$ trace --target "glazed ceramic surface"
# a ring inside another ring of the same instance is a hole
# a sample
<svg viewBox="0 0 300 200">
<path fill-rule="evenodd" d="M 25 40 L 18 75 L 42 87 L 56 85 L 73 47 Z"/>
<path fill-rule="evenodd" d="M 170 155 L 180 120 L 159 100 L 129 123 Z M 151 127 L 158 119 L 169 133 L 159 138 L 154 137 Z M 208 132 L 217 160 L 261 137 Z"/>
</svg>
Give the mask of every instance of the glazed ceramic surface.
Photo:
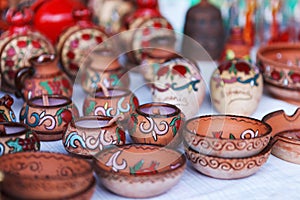
<svg viewBox="0 0 300 200">
<path fill-rule="evenodd" d="M 20 96 L 22 95 L 25 100 L 31 99 L 31 98 L 45 94 L 54 95 L 63 95 L 67 97 L 71 97 L 72 95 L 73 86 L 71 81 L 66 74 L 61 71 L 58 66 L 58 57 L 53 54 L 42 54 L 37 56 L 30 59 L 31 67 L 27 67 L 20 70 L 17 73 L 15 81 L 18 89 L 18 95 Z"/>
<path fill-rule="evenodd" d="M 269 143 L 271 136 L 271 127 L 267 124 L 259 120 L 252 118 L 242 116 L 226 115 L 211 115 L 207 116 L 202 116 L 191 119 L 187 121 L 184 127 L 184 139 L 186 143 L 194 149 L 202 154 L 213 156 L 228 158 L 236 157 L 237 158 L 246 157 L 256 155 L 264 149 Z"/>
<path fill-rule="evenodd" d="M 88 116 L 79 118 L 69 124 L 67 129 L 63 137 L 62 141 L 65 148 L 68 152 L 85 157 L 90 158 L 99 152 L 106 148 L 110 147 L 114 145 L 124 145 L 126 140 L 125 133 L 117 124 L 117 122 L 113 122 L 113 117 L 95 116 Z"/>
<path fill-rule="evenodd" d="M 177 106 L 184 114 L 188 118 L 192 117 L 198 113 L 204 98 L 205 94 L 205 84 L 203 79 L 197 66 L 193 63 L 186 59 L 180 58 L 175 58 L 162 64 L 157 68 L 155 70 L 153 83 L 149 84 L 151 88 L 152 94 L 152 98 L 154 102 L 162 102 L 172 104 Z"/>
<path fill-rule="evenodd" d="M 272 154 L 279 158 L 292 163 L 300 164 L 300 109 L 298 108 L 294 114 L 290 116 L 286 115 L 284 111 L 282 110 L 275 111 L 266 115 L 262 120 L 267 123 L 272 127 L 272 135 L 274 138 L 274 144 L 272 150 Z"/>
<path fill-rule="evenodd" d="M 65 131 L 69 122 L 71 121 L 73 117 L 75 118 L 79 116 L 78 111 L 76 107 L 69 98 L 63 96 L 53 95 L 48 96 L 49 105 L 48 105 L 43 102 L 43 97 L 41 96 L 36 97 L 29 100 L 25 103 L 20 112 L 20 122 L 21 122 L 27 125 L 38 134 L 39 139 L 44 141 L 53 140 L 58 140 L 62 139 L 62 135 Z"/>
<path fill-rule="evenodd" d="M 261 152 L 257 154 L 250 157 L 236 158 L 228 158 L 216 157 L 202 154 L 190 147 L 185 146 L 185 150 L 187 158 L 190 162 L 193 167 L 198 171 L 206 175 L 214 178 L 223 179 L 235 179 L 247 177 L 257 172 L 267 161 L 271 152 L 271 146 L 267 147 Z"/>
<path fill-rule="evenodd" d="M 16 118 L 13 109 L 12 111 L 12 106 L 14 102 L 14 99 L 9 95 L 7 94 L 0 98 L 0 122 L 7 121 L 16 122 Z"/>
<path fill-rule="evenodd" d="M 75 25 L 70 27 L 63 32 L 60 36 L 56 46 L 57 51 L 60 58 L 60 62 L 64 70 L 68 75 L 71 79 L 75 79 L 80 66 L 82 65 L 82 62 L 95 47 L 104 41 L 108 38 L 108 36 L 101 27 L 94 25 L 91 21 L 91 12 L 87 9 L 82 9 L 80 10 L 73 10 L 74 19 L 78 20 Z"/>
<path fill-rule="evenodd" d="M 153 144 L 162 146 L 175 147 L 180 144 L 182 139 L 181 134 L 181 128 L 184 122 L 184 116 L 179 109 L 175 106 L 170 104 L 162 103 L 149 103 L 147 104 L 141 105 L 134 111 L 136 112 L 131 113 L 131 117 L 129 125 L 129 132 L 132 139 L 135 143 Z"/>
<path fill-rule="evenodd" d="M 184 155 L 174 150 L 162 147 L 158 147 L 154 145 L 146 145 L 132 144 L 105 150 L 99 153 L 94 160 L 94 168 L 104 186 L 111 191 L 119 195 L 130 198 L 143 198 L 156 196 L 168 191 L 170 189 L 179 181 L 186 167 L 186 160 Z"/>
<path fill-rule="evenodd" d="M 64 154 L 45 152 L 20 152 L 22 153 L 8 154 L 0 157 L 0 170 L 4 172 L 5 178 L 1 188 L 1 191 L 12 197 L 20 199 L 62 199 L 67 198 L 85 191 L 89 188 L 94 181 L 92 166 L 87 161 L 69 156 Z"/>
<path fill-rule="evenodd" d="M 259 72 L 259 69 L 244 60 L 238 59 L 234 59 L 232 60 L 226 61 L 220 64 L 213 74 L 210 83 L 210 87 L 212 102 L 217 111 L 221 113 L 230 114 L 234 114 L 248 116 L 252 114 L 256 109 L 260 101 L 262 95 L 263 89 L 263 80 L 262 76 Z"/>
<path fill-rule="evenodd" d="M 299 58 L 298 53 L 300 50 L 300 44 L 278 43 L 280 44 L 274 44 L 263 47 L 260 47 L 257 53 L 257 63 L 260 67 L 263 73 L 266 88 L 270 93 L 276 97 L 284 100 L 289 102 L 299 104 L 300 96 L 300 81 Z"/>
<path fill-rule="evenodd" d="M 26 151 L 36 151 L 40 150 L 40 142 L 36 134 L 23 124 L 14 122 L 0 122 L 0 156 L 5 155 L 3 154 L 8 154 Z"/>
<path fill-rule="evenodd" d="M 22 68 L 30 65 L 29 60 L 31 57 L 36 56 L 42 53 L 54 53 L 54 48 L 50 42 L 42 35 L 38 32 L 33 30 L 29 25 L 31 20 L 32 13 L 29 9 L 25 9 L 24 12 L 17 11 L 10 9 L 7 14 L 7 20 L 10 24 L 10 28 L 5 32 L 1 34 L 1 38 L 0 47 L 1 50 L 0 59 L 2 78 L 3 83 L 2 86 L 3 89 L 11 92 L 15 90 L 15 83 L 14 81 L 17 71 Z"/>
</svg>

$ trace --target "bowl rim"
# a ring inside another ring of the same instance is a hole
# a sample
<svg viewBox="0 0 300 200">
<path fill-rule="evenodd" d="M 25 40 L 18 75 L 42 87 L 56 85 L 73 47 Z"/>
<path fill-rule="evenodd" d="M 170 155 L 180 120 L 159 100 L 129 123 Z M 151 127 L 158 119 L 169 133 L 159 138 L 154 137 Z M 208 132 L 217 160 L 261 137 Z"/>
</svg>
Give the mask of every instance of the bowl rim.
<svg viewBox="0 0 300 200">
<path fill-rule="evenodd" d="M 98 130 L 106 128 L 110 128 L 118 125 L 117 122 L 113 122 L 113 123 L 107 125 L 107 124 L 103 126 L 95 127 L 96 128 L 90 127 L 86 127 L 78 125 L 76 125 L 76 122 L 83 121 L 91 120 L 96 121 L 108 121 L 108 122 L 113 119 L 113 117 L 101 115 L 89 115 L 85 116 L 82 116 L 73 120 L 70 122 L 70 126 L 76 129 L 77 130 L 78 128 L 82 130 Z"/>
<path fill-rule="evenodd" d="M 181 110 L 176 106 L 172 104 L 160 102 L 150 102 L 152 103 L 148 103 L 140 105 L 136 108 L 136 112 L 140 115 L 147 117 L 156 118 L 160 118 L 171 117 L 179 115 L 181 112 Z M 142 111 L 143 108 L 148 108 L 153 106 L 158 106 L 170 108 L 174 109 L 174 111 L 168 114 L 150 114 Z"/>
<path fill-rule="evenodd" d="M 213 114 L 209 115 L 204 115 L 191 118 L 185 122 L 184 126 L 183 127 L 183 137 L 185 138 L 186 133 L 194 135 L 201 138 L 205 138 L 208 140 L 228 141 L 232 141 L 230 142 L 237 141 L 250 141 L 255 140 L 271 135 L 272 129 L 272 127 L 267 123 L 261 120 L 254 118 L 246 116 L 239 115 L 225 114 Z M 206 136 L 201 135 L 197 133 L 195 133 L 188 129 L 187 127 L 189 123 L 195 120 L 200 120 L 204 118 L 216 118 L 214 117 L 221 118 L 239 118 L 253 121 L 259 123 L 261 123 L 261 125 L 264 125 L 267 129 L 266 133 L 265 133 L 254 138 L 246 139 L 236 138 L 238 139 L 222 138 L 217 138 Z"/>
<path fill-rule="evenodd" d="M 3 139 L 12 138 L 22 136 L 29 132 L 34 133 L 32 134 L 36 134 L 32 129 L 31 131 L 29 127 L 28 126 L 28 125 L 18 122 L 12 122 L 7 121 L 3 122 L 0 122 L 0 125 L 3 125 L 5 127 L 10 127 L 25 128 L 22 130 L 17 132 L 11 133 L 10 134 L 1 132 L 0 135 L 0 142 Z"/>
<path fill-rule="evenodd" d="M 51 109 L 52 108 L 61 108 L 70 105 L 72 105 L 72 101 L 71 99 L 67 97 L 62 95 L 52 94 L 47 94 L 48 98 L 51 99 L 55 99 L 64 100 L 66 101 L 62 103 L 57 105 L 39 105 L 34 103 L 34 101 L 40 99 L 41 99 L 42 101 L 43 97 L 42 95 L 33 97 L 33 98 L 27 100 L 25 104 L 30 107 L 35 108 Z"/>
</svg>

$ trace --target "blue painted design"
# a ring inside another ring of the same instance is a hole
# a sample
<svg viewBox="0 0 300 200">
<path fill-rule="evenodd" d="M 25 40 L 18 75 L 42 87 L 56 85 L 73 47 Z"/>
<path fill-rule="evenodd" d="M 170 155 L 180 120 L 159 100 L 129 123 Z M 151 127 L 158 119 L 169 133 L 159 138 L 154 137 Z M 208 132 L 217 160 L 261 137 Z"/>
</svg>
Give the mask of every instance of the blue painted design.
<svg viewBox="0 0 300 200">
<path fill-rule="evenodd" d="M 259 74 L 257 74 L 252 78 L 250 78 L 243 81 L 242 82 L 241 77 L 239 77 L 237 78 L 237 82 L 244 84 L 248 84 L 252 82 L 254 82 L 252 83 L 256 86 L 258 86 L 257 79 L 259 78 Z"/>
<path fill-rule="evenodd" d="M 28 113 L 29 106 L 28 105 L 24 108 L 24 107 L 21 109 L 20 114 L 20 121 L 24 121 L 25 120 Z M 23 112 L 23 116 L 22 113 L 24 109 L 25 109 L 24 114 Z"/>
<path fill-rule="evenodd" d="M 100 75 L 96 73 L 95 72 L 95 76 L 92 76 L 90 80 L 91 80 L 91 87 L 95 89 L 96 88 L 98 87 L 98 83 L 100 82 Z"/>
<path fill-rule="evenodd" d="M 118 102 L 117 107 L 118 105 L 118 110 L 120 110 L 120 112 L 124 113 L 129 112 L 130 108 L 130 106 L 127 102 L 126 107 L 127 108 L 123 108 L 122 105 L 123 101 L 124 103 L 125 97 L 122 97 Z"/>
<path fill-rule="evenodd" d="M 34 118 L 34 122 L 32 123 L 29 122 L 27 117 L 25 120 L 25 124 L 26 124 L 31 127 L 35 127 L 39 125 L 40 120 L 39 115 L 39 114 L 35 112 L 31 114 L 30 118 L 34 117 L 32 118 Z"/>
<path fill-rule="evenodd" d="M 115 112 L 114 116 L 111 112 L 113 111 L 113 108 L 108 108 L 106 111 L 106 116 L 112 117 L 117 116 L 121 113 L 120 112 L 117 108 L 116 114 Z"/>
<path fill-rule="evenodd" d="M 23 151 L 23 149 L 22 145 L 19 144 L 19 138 L 17 138 L 14 140 L 11 139 L 6 142 L 7 146 L 8 146 L 14 150 L 10 150 L 9 154 L 10 153 L 14 153 Z"/>
<path fill-rule="evenodd" d="M 1 143 L 0 144 L 0 156 L 4 155 L 5 149 L 4 145 Z"/>
<path fill-rule="evenodd" d="M 85 147 L 86 149 L 86 145 L 82 137 L 80 135 L 79 136 L 77 132 L 72 132 L 67 136 L 66 141 L 64 145 L 67 147 L 72 146 L 70 147 L 75 148 L 79 147 L 75 144 L 76 139 L 84 149 Z"/>
<path fill-rule="evenodd" d="M 177 83 L 172 83 L 171 88 L 176 91 L 183 90 L 187 88 L 191 85 L 193 90 L 196 91 L 198 91 L 198 88 L 196 88 L 196 84 L 201 82 L 199 81 L 201 80 L 193 80 L 195 81 L 190 81 L 190 82 L 182 86 L 178 87 L 176 87 Z"/>
<path fill-rule="evenodd" d="M 13 111 L 9 111 L 9 114 L 12 122 L 16 122 L 16 119 L 15 115 Z"/>
</svg>

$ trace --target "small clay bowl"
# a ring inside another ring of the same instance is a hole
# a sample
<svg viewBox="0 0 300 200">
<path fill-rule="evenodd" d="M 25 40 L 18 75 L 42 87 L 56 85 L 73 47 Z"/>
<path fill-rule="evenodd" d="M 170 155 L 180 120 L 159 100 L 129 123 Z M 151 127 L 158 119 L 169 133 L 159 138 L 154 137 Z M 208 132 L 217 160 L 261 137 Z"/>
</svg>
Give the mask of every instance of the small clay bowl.
<svg viewBox="0 0 300 200">
<path fill-rule="evenodd" d="M 263 117 L 262 121 L 268 123 L 272 128 L 272 133 L 271 133 L 274 138 L 274 144 L 272 150 L 272 154 L 277 157 L 286 161 L 291 162 L 296 164 L 300 164 L 300 108 L 298 108 L 293 115 L 290 116 L 286 115 L 284 111 L 280 110 L 270 113 Z"/>
<path fill-rule="evenodd" d="M 40 142 L 38 138 L 36 133 L 32 131 L 25 125 L 20 123 L 14 122 L 0 122 L 0 156 L 7 154 L 26 151 L 39 151 L 40 149 Z"/>
<path fill-rule="evenodd" d="M 65 131 L 69 122 L 72 120 L 73 116 L 75 117 L 80 116 L 76 107 L 72 102 L 70 98 L 64 96 L 58 95 L 44 95 L 42 96 L 38 96 L 28 100 L 27 101 L 22 108 L 20 112 L 20 122 L 21 122 L 27 125 L 38 134 L 39 139 L 42 141 L 49 141 L 58 140 L 62 139 L 62 135 Z"/>
<path fill-rule="evenodd" d="M 184 123 L 184 116 L 178 107 L 174 105 L 169 104 L 165 103 L 158 103 L 154 102 L 141 105 L 132 113 L 128 129 L 132 140 L 136 143 L 153 144 L 163 146 L 175 147 L 179 145 L 182 141 L 181 132 L 181 128 Z"/>
<path fill-rule="evenodd" d="M 44 152 L 19 152 L 21 153 L 7 154 L 1 157 L 0 158 L 0 170 L 4 172 L 5 177 L 2 184 L 1 191 L 7 195 L 7 196 L 22 199 L 63 199 L 86 191 L 94 180 L 92 167 L 89 162 L 85 161 L 85 160 L 58 153 Z"/>
<path fill-rule="evenodd" d="M 264 150 L 256 155 L 248 157 L 240 158 L 228 158 L 216 157 L 202 154 L 195 150 L 191 147 L 185 144 L 185 150 L 187 158 L 195 169 L 203 174 L 214 178 L 223 179 L 237 179 L 247 177 L 256 173 L 262 166 L 267 160 L 271 152 L 271 145 L 267 146 Z"/>
<path fill-rule="evenodd" d="M 101 151 L 94 159 L 94 169 L 102 183 L 107 189 L 119 195 L 130 198 L 145 198 L 159 195 L 167 191 L 175 185 L 177 184 L 184 172 L 186 165 L 186 159 L 184 155 L 178 151 L 153 145 L 133 144 L 129 144 L 121 147 L 115 147 Z"/>
<path fill-rule="evenodd" d="M 256 119 L 248 117 L 231 115 L 210 115 L 206 116 L 201 116 L 188 120 L 184 126 L 184 131 L 183 136 L 186 143 L 201 154 L 227 158 L 238 158 L 252 156 L 257 154 L 263 150 L 269 143 L 271 136 L 271 127 L 266 123 Z"/>
<path fill-rule="evenodd" d="M 90 158 L 100 151 L 113 145 L 124 145 L 126 141 L 125 132 L 118 125 L 114 118 L 105 116 L 84 116 L 86 117 L 81 117 L 69 123 L 68 127 L 62 139 L 63 144 L 66 150 L 70 153 L 81 156 L 86 158 Z"/>
</svg>

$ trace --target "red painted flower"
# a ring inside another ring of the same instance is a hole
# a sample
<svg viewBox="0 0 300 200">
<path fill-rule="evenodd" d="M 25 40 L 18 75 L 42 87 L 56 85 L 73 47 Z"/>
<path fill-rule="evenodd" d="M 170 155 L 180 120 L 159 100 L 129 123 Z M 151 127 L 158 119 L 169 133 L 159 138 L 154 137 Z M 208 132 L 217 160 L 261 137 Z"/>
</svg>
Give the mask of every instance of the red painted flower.
<svg viewBox="0 0 300 200">
<path fill-rule="evenodd" d="M 35 48 L 41 48 L 41 46 L 40 42 L 39 42 L 35 40 L 32 41 L 32 46 Z"/>
<path fill-rule="evenodd" d="M 77 64 L 71 63 L 69 65 L 70 70 L 74 71 L 78 71 L 79 68 Z"/>
<path fill-rule="evenodd" d="M 15 77 L 15 71 L 11 70 L 7 71 L 9 73 L 7 73 L 9 78 L 12 79 L 16 78 Z"/>
<path fill-rule="evenodd" d="M 143 31 L 143 35 L 146 36 L 150 34 L 151 32 L 150 28 L 148 27 L 146 28 L 144 28 Z"/>
<path fill-rule="evenodd" d="M 79 44 L 79 40 L 77 39 L 76 39 L 72 41 L 71 41 L 70 45 L 72 49 L 73 47 L 73 49 L 78 48 Z"/>
<path fill-rule="evenodd" d="M 72 114 L 70 110 L 65 109 L 61 114 L 62 120 L 66 123 L 68 124 L 72 119 Z"/>
<path fill-rule="evenodd" d="M 158 28 L 162 28 L 162 24 L 159 22 L 154 22 L 153 27 Z"/>
<path fill-rule="evenodd" d="M 296 73 L 294 73 L 290 75 L 291 78 L 294 83 L 300 83 L 300 74 Z"/>
<path fill-rule="evenodd" d="M 172 74 L 176 75 L 176 74 L 180 76 L 183 76 L 184 77 L 187 71 L 186 67 L 182 65 L 177 65 L 173 66 L 172 70 Z"/>
<path fill-rule="evenodd" d="M 170 68 L 166 66 L 161 68 L 160 68 L 157 73 L 158 78 L 162 76 L 163 76 L 168 73 L 169 69 Z"/>
<path fill-rule="evenodd" d="M 70 84 L 68 80 L 66 79 L 62 79 L 62 84 L 64 88 L 70 88 Z"/>
<path fill-rule="evenodd" d="M 19 41 L 18 40 L 17 45 L 19 48 L 23 48 L 27 46 L 27 42 L 25 41 Z"/>
<path fill-rule="evenodd" d="M 54 95 L 55 94 L 62 94 L 62 91 L 60 85 L 61 87 L 61 83 L 59 81 L 55 81 L 53 82 L 49 81 L 48 83 Z"/>
<path fill-rule="evenodd" d="M 9 57 L 13 57 L 16 53 L 14 48 L 12 47 L 11 47 L 7 50 L 7 54 Z"/>
<path fill-rule="evenodd" d="M 12 67 L 14 66 L 14 61 L 12 60 L 6 60 L 5 62 L 5 66 Z"/>
<path fill-rule="evenodd" d="M 97 36 L 96 39 L 97 43 L 102 43 L 103 42 L 103 38 L 101 36 Z"/>
<path fill-rule="evenodd" d="M 271 73 L 271 77 L 276 81 L 280 80 L 281 79 L 281 75 L 280 72 L 279 72 L 275 70 Z"/>
<path fill-rule="evenodd" d="M 91 36 L 90 34 L 83 34 L 82 37 L 83 40 L 90 40 Z"/>
<path fill-rule="evenodd" d="M 67 53 L 67 57 L 72 60 L 75 58 L 75 54 L 71 51 L 70 51 Z"/>
</svg>

